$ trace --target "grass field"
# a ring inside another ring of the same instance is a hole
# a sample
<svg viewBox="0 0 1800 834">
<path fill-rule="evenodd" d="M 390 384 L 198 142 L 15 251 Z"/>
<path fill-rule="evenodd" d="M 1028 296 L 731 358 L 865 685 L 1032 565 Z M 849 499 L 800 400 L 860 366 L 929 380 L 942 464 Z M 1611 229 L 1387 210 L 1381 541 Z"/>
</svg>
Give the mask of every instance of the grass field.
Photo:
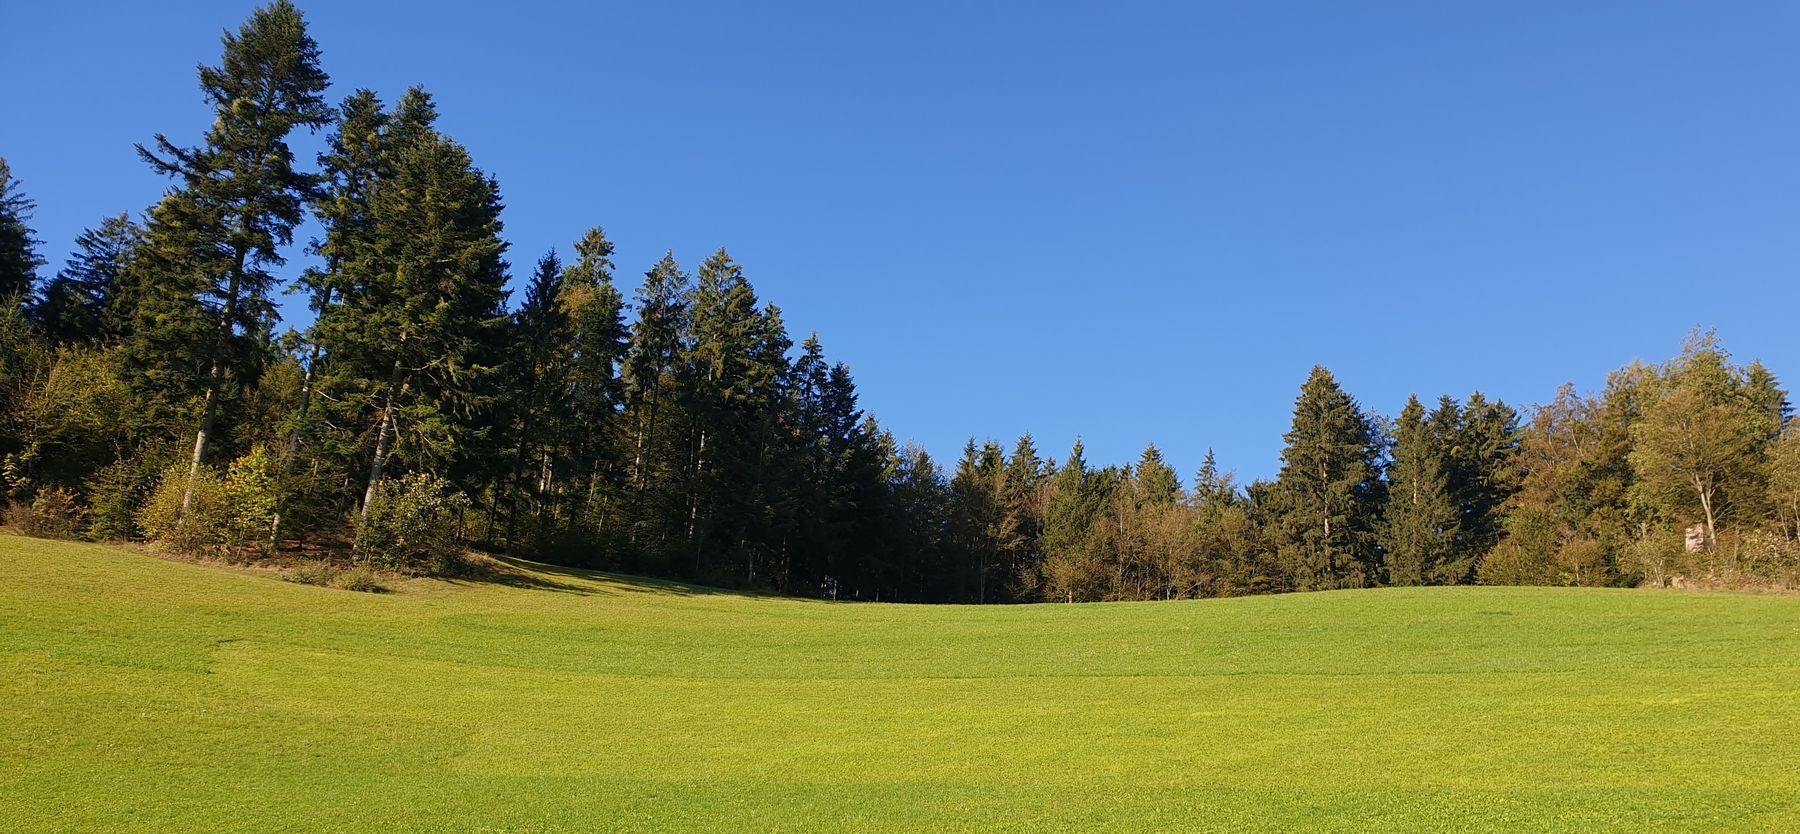
<svg viewBox="0 0 1800 834">
<path fill-rule="evenodd" d="M 512 584 L 406 580 L 380 596 L 294 584 L 249 571 L 175 563 L 119 549 L 0 536 L 0 831 L 1170 831 L 1599 831 L 1800 831 L 1800 598 L 1646 591 L 1472 588 L 1362 591 L 1178 603 L 965 607 L 840 604 L 742 596 L 531 565 Z"/>
</svg>

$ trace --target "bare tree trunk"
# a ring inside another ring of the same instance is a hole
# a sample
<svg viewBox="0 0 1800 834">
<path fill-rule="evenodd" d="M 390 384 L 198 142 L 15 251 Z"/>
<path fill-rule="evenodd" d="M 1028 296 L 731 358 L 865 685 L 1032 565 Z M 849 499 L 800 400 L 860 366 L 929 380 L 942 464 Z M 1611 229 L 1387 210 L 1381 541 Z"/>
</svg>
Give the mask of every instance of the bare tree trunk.
<svg viewBox="0 0 1800 834">
<path fill-rule="evenodd" d="M 383 475 L 386 459 L 391 451 L 394 437 L 397 433 L 395 413 L 398 399 L 403 390 L 401 361 L 396 360 L 391 374 L 388 393 L 378 425 L 377 443 L 359 517 L 366 521 Z"/>
<path fill-rule="evenodd" d="M 238 301 L 240 278 L 244 269 L 245 253 L 240 250 L 236 255 L 236 263 L 228 281 L 226 300 L 221 312 L 205 396 L 201 423 L 197 432 L 187 483 L 184 490 L 181 508 L 183 521 L 190 507 L 199 469 L 208 451 L 217 416 L 218 397 L 224 374 L 223 354 L 228 350 L 231 328 Z"/>
</svg>

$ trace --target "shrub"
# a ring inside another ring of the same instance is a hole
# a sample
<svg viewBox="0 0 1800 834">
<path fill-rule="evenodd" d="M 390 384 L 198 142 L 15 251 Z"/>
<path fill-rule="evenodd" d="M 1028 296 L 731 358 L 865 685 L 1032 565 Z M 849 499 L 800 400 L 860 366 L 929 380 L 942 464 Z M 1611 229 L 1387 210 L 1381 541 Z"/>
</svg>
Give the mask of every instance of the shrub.
<svg viewBox="0 0 1800 834">
<path fill-rule="evenodd" d="M 259 445 L 231 463 L 223 476 L 204 466 L 191 476 L 193 493 L 185 512 L 182 507 L 183 494 L 190 482 L 188 465 L 177 464 L 167 468 L 135 520 L 146 537 L 183 554 L 202 556 L 228 556 L 250 543 L 267 548 L 279 499 L 276 461 Z"/>
<path fill-rule="evenodd" d="M 460 569 L 459 518 L 468 505 L 467 499 L 442 478 L 425 474 L 413 474 L 380 484 L 365 516 L 358 517 L 355 526 L 357 552 L 361 558 L 380 566 L 438 574 L 454 574 Z"/>
<path fill-rule="evenodd" d="M 380 593 L 388 590 L 378 582 L 378 576 L 374 569 L 367 565 L 362 565 L 338 575 L 335 582 L 336 587 L 345 590 L 372 593 Z"/>
<path fill-rule="evenodd" d="M 233 461 L 230 465 L 222 485 L 227 505 L 227 543 L 233 547 L 257 542 L 266 548 L 274 544 L 270 539 L 274 520 L 280 504 L 276 461 L 260 443 L 247 454 Z"/>
<path fill-rule="evenodd" d="M 100 541 L 133 539 L 140 536 L 137 516 L 156 488 L 163 472 L 175 455 L 166 449 L 150 448 L 106 466 L 88 480 L 86 486 L 89 498 L 88 537 Z"/>
<path fill-rule="evenodd" d="M 4 519 L 6 526 L 20 534 L 45 538 L 71 539 L 79 532 L 84 513 L 73 494 L 60 488 L 51 488 L 40 491 L 36 498 L 28 504 L 16 502 L 7 508 Z"/>
<path fill-rule="evenodd" d="M 167 469 L 137 516 L 137 522 L 147 538 L 179 553 L 198 556 L 223 556 L 230 543 L 230 508 L 224 483 L 213 469 L 202 467 L 190 477 L 188 465 L 178 463 Z M 192 484 L 192 496 L 185 511 L 182 507 L 184 492 Z"/>
<path fill-rule="evenodd" d="M 304 584 L 323 586 L 332 585 L 339 575 L 338 570 L 328 562 L 308 560 L 297 564 L 283 577 L 289 581 Z"/>
</svg>

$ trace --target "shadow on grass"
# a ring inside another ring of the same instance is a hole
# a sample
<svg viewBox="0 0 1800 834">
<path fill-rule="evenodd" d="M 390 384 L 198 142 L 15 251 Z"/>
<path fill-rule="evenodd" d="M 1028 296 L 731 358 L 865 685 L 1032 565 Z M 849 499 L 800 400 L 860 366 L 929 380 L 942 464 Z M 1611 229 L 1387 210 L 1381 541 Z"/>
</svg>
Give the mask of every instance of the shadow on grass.
<svg viewBox="0 0 1800 834">
<path fill-rule="evenodd" d="M 459 577 L 460 581 L 483 582 L 585 595 L 607 595 L 620 592 L 650 593 L 683 597 L 724 596 L 778 598 L 771 592 L 722 588 L 649 577 L 544 563 L 492 553 L 482 553 L 472 558 L 474 570 L 470 575 Z"/>
</svg>

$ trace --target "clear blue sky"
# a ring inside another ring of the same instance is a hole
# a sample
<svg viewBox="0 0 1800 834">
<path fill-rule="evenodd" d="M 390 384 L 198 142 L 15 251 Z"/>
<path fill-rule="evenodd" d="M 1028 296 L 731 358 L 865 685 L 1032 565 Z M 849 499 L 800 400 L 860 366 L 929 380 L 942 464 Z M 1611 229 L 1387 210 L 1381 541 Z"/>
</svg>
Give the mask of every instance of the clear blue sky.
<svg viewBox="0 0 1800 834">
<path fill-rule="evenodd" d="M 1210 446 L 1244 477 L 1272 475 L 1296 390 L 1311 364 L 1324 363 L 1367 405 L 1392 415 L 1408 395 L 1481 390 L 1521 405 L 1546 400 L 1564 380 L 1589 389 L 1632 358 L 1663 360 L 1695 325 L 1715 326 L 1740 360 L 1760 356 L 1793 385 L 1800 365 L 1800 3 L 1018 3 L 1014 4 L 360 3 L 304 1 L 338 96 L 365 85 L 390 100 L 417 82 L 437 94 L 445 126 L 502 182 L 515 276 L 595 223 L 616 239 L 626 288 L 668 247 L 689 267 L 723 243 L 741 260 L 759 291 L 782 306 L 797 340 L 816 328 L 831 356 L 852 365 L 866 405 L 897 433 L 951 458 L 966 438 L 1034 433 L 1043 451 L 1061 458 L 1078 433 L 1095 461 L 1128 461 L 1153 439 L 1186 476 Z M 40 205 L 36 225 L 56 266 L 84 225 L 153 203 L 163 186 L 131 152 L 158 130 L 192 143 L 210 122 L 195 86 L 194 65 L 217 60 L 219 32 L 248 16 L 250 2 L 80 4 L 5 2 L 0 73 L 9 82 L 0 148 Z"/>
</svg>

